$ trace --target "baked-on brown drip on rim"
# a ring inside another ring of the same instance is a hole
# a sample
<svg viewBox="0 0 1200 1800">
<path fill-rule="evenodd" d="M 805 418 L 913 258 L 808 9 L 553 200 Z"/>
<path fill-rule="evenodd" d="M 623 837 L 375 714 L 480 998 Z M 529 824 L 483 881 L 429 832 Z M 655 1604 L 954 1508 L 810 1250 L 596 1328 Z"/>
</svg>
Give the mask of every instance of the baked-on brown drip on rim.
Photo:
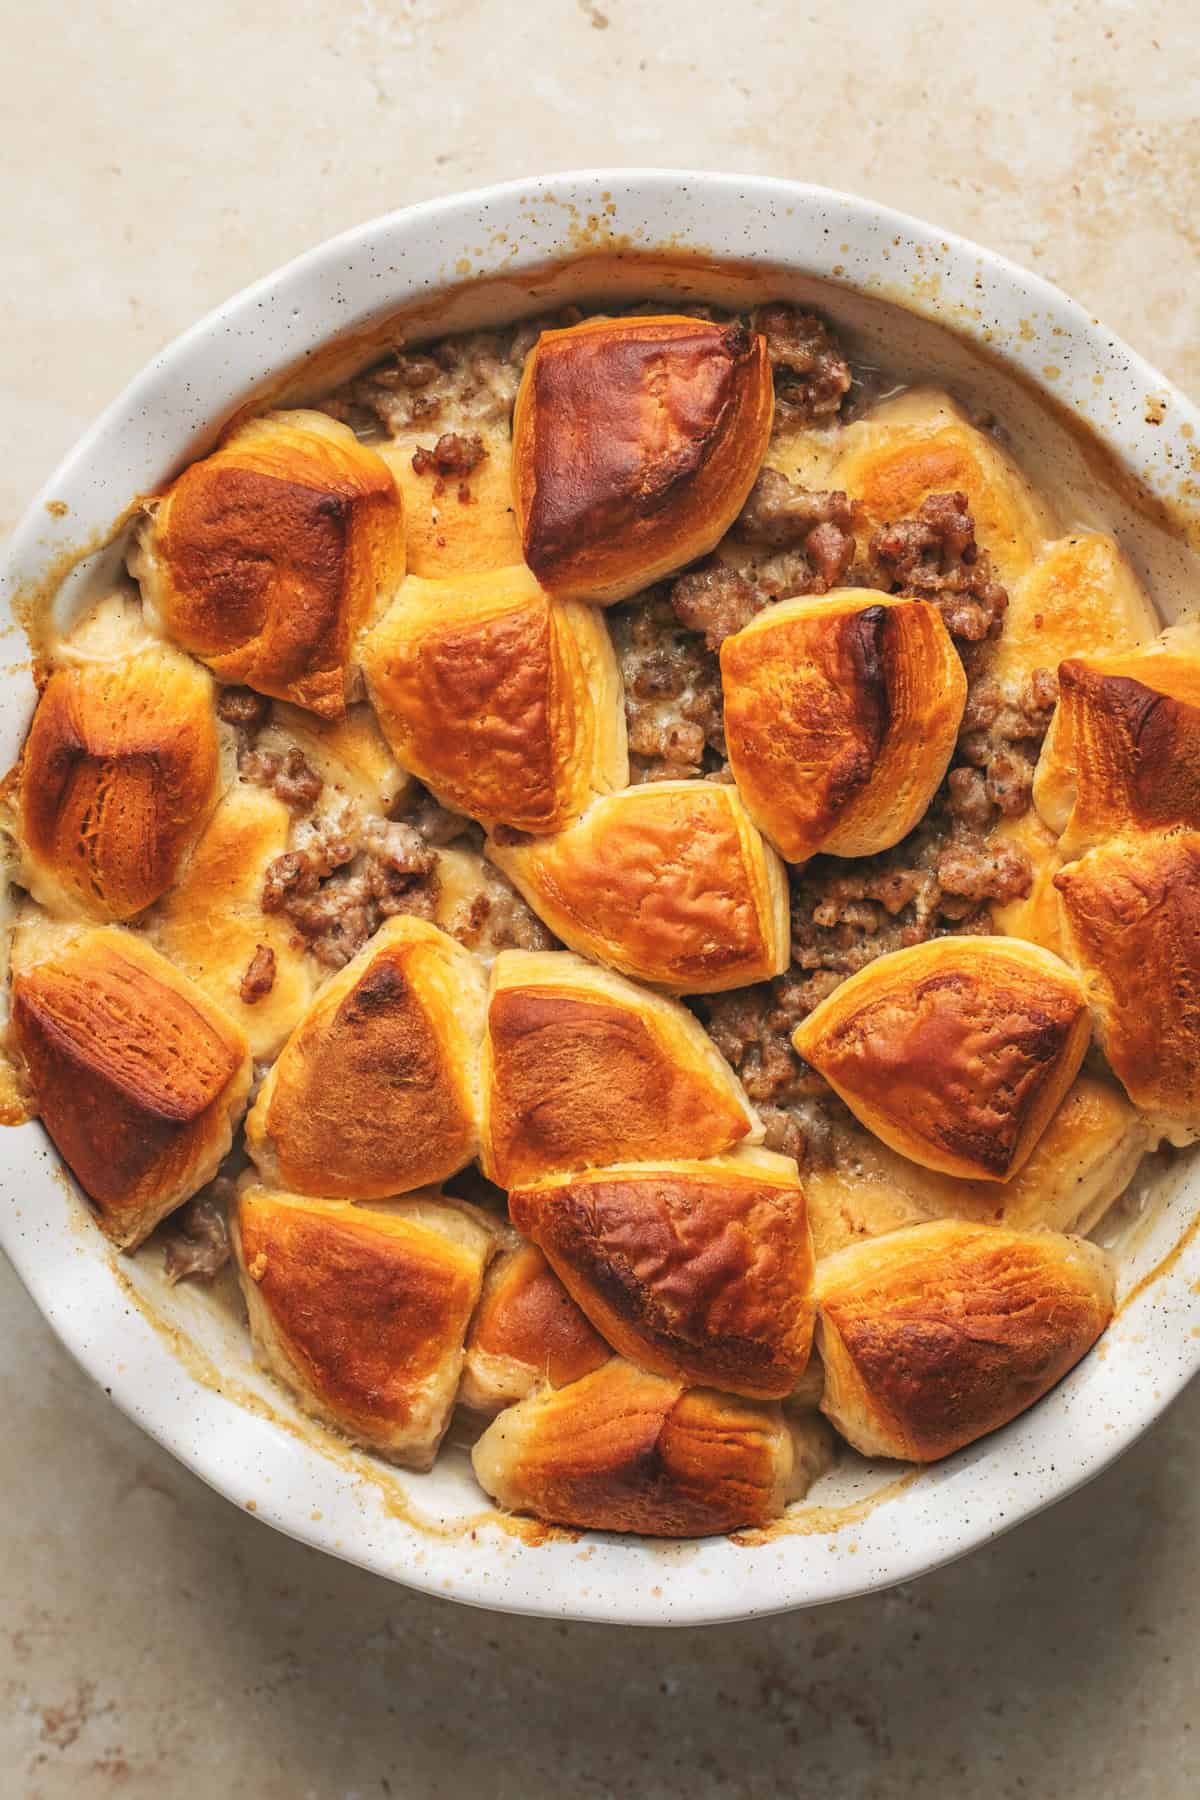
<svg viewBox="0 0 1200 1800">
<path fill-rule="evenodd" d="M 436 927 L 406 914 L 387 920 L 356 959 L 325 985 L 272 1067 L 246 1123 L 247 1145 L 265 1180 L 299 1193 L 350 1199 L 381 1198 L 410 1191 L 449 1176 L 470 1161 L 478 1150 L 478 1051 L 485 1005 L 483 979 L 474 957 Z"/>
<path fill-rule="evenodd" d="M 544 331 L 527 358 L 513 420 L 513 490 L 526 561 L 544 586 L 557 595 L 606 604 L 620 600 L 710 551 L 724 534 L 744 503 L 767 448 L 773 415 L 773 385 L 765 340 L 740 323 L 720 325 L 682 316 L 591 319 L 569 329 Z"/>
<path fill-rule="evenodd" d="M 1187 1144 L 1200 1134 L 1200 832 L 1135 834 L 1105 843 L 1063 869 L 1055 879 L 1061 898 L 1067 953 L 1083 974 L 1101 1047 L 1134 1102 L 1176 1144 Z"/>
<path fill-rule="evenodd" d="M 431 1467 L 457 1393 L 466 1328 L 479 1296 L 484 1266 L 493 1246 L 490 1232 L 463 1209 L 433 1200 L 381 1208 L 305 1199 L 247 1184 L 235 1204 L 234 1247 L 252 1327 L 261 1355 L 308 1411 L 336 1426 L 348 1437 L 414 1469 Z"/>
<path fill-rule="evenodd" d="M 322 412 L 293 411 L 253 419 L 236 428 L 214 453 L 183 470 L 144 525 L 130 564 L 151 610 L 175 642 L 207 663 L 217 676 L 336 719 L 345 714 L 355 637 L 387 601 L 404 574 L 403 508 L 393 476 L 382 460 Z"/>
<path fill-rule="evenodd" d="M 839 986 L 795 1029 L 793 1045 L 830 1083 L 863 1124 L 894 1149 L 929 1168 L 968 1178 L 1005 1182 L 1021 1168 L 1077 1073 L 1091 1035 L 1087 1007 L 1079 977 L 1053 954 L 1013 939 L 948 936 L 880 957 Z"/>
<path fill-rule="evenodd" d="M 1113 1274 L 1104 1251 L 1083 1240 L 1046 1232 L 1022 1233 L 950 1220 L 897 1231 L 841 1251 L 820 1265 L 818 1345 L 826 1374 L 821 1407 L 845 1438 L 865 1454 L 925 1462 L 938 1460 L 1006 1423 L 1041 1397 L 1077 1363 L 1105 1329 L 1113 1312 Z"/>
<path fill-rule="evenodd" d="M 819 851 L 844 857 L 872 855 L 899 842 L 925 813 L 951 759 L 968 689 L 962 664 L 936 608 L 924 601 L 888 598 L 869 590 L 847 589 L 816 600 L 794 599 L 768 607 L 720 647 L 725 733 L 731 769 L 752 819 L 789 862 L 803 862 Z"/>
<path fill-rule="evenodd" d="M 482 1068 L 483 1128 L 482 1165 L 491 1179 L 509 1188 L 557 1171 L 665 1156 L 713 1156 L 762 1131 L 737 1080 L 694 1015 L 678 1002 L 653 993 L 569 953 L 504 951 L 494 963 Z"/>
<path fill-rule="evenodd" d="M 569 1526 L 677 1537 L 701 1536 L 769 1522 L 828 1464 L 828 1449 L 815 1422 L 788 1424 L 777 1405 L 751 1402 L 704 1388 L 688 1388 L 616 1359 L 569 1387 L 540 1394 L 502 1412 L 475 1445 L 471 1459 L 480 1484 L 500 1505 Z"/>
<path fill-rule="evenodd" d="M 555 837 L 513 843 L 497 834 L 487 851 L 555 935 L 572 948 L 639 980 L 678 993 L 715 992 L 748 984 L 784 971 L 789 955 L 788 892 L 782 864 L 753 825 L 734 787 L 700 781 L 665 781 L 637 786 L 596 801 L 580 821 Z"/>
<path fill-rule="evenodd" d="M 19 766 L 19 827 L 25 879 L 32 893 L 49 909 L 123 921 L 141 912 L 169 889 L 217 800 L 219 768 L 212 679 L 185 656 L 161 647 L 117 659 L 59 668 L 48 677 L 35 712 Z"/>
<path fill-rule="evenodd" d="M 783 1398 L 793 1391 L 807 1364 L 812 1336 L 812 1248 L 803 1195 L 792 1160 L 758 1150 L 707 1162 L 681 1161 L 593 1170 L 511 1192 L 510 1213 L 515 1225 L 538 1244 L 575 1300 L 617 1351 L 656 1373 L 752 1397 Z"/>
<path fill-rule="evenodd" d="M 55 1145 L 91 1199 L 103 1230 L 121 1247 L 134 1248 L 163 1217 L 211 1177 L 228 1150 L 250 1083 L 250 1060 L 242 1034 L 204 995 L 140 939 L 112 927 L 83 930 L 31 966 L 18 966 L 13 979 L 13 1028 L 37 1097 L 38 1112 Z"/>
<path fill-rule="evenodd" d="M 545 1383 L 556 1388 L 568 1385 L 602 1365 L 613 1353 L 603 1338 L 597 1333 L 535 1245 L 525 1242 L 496 1256 L 488 1271 L 480 1301 L 470 1324 L 459 1402 L 479 1412 L 492 1413 L 529 1395 Z"/>
<path fill-rule="evenodd" d="M 501 823 L 535 833 L 554 832 L 581 814 L 593 796 L 626 786 L 629 770 L 620 679 L 604 620 L 592 608 L 551 600 L 525 567 L 431 581 L 409 577 L 363 649 L 369 693 L 384 732 L 398 760 L 427 784 L 445 805 L 491 826 Z"/>
</svg>

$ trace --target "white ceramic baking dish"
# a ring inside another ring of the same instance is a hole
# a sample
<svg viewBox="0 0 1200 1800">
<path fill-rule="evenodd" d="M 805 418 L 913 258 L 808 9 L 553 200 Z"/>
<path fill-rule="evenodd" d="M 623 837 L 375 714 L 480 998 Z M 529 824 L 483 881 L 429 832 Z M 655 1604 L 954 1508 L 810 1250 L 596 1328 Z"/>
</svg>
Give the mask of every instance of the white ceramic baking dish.
<svg viewBox="0 0 1200 1800">
<path fill-rule="evenodd" d="M 1001 420 L 1020 456 L 1072 523 L 1109 525 L 1144 572 L 1166 617 L 1178 616 L 1198 576 L 1185 505 L 1200 438 L 1200 412 L 1060 291 L 976 246 L 863 200 L 795 183 L 707 174 L 627 170 L 573 173 L 513 183 L 400 211 L 331 240 L 230 300 L 156 357 L 89 431 L 32 504 L 8 548 L 2 576 L 5 615 L 16 617 L 89 548 L 64 589 L 63 608 L 106 579 L 119 551 L 101 549 L 133 498 L 203 450 L 235 409 L 268 396 L 303 397 L 370 359 L 398 312 L 410 337 L 531 312 L 566 298 L 682 294 L 715 299 L 798 297 L 829 310 L 862 355 L 902 378 L 936 379 Z M 1200 1173 L 1184 1158 L 1139 1184 L 1140 1215 L 1125 1233 L 1121 1312 L 1099 1349 L 1031 1413 L 947 1463 L 919 1474 L 848 1459 L 781 1528 L 763 1535 L 671 1545 L 525 1529 L 490 1513 L 460 1450 L 444 1452 L 434 1473 L 407 1476 L 347 1450 L 304 1421 L 252 1365 L 232 1283 L 207 1291 L 162 1284 L 156 1251 L 121 1259 L 106 1247 L 37 1124 L 1 1135 L 0 1239 L 42 1311 L 71 1353 L 128 1415 L 215 1488 L 290 1535 L 407 1584 L 484 1606 L 566 1617 L 663 1624 L 726 1620 L 832 1600 L 908 1579 L 982 1543 L 1087 1481 L 1148 1427 L 1200 1365 Z M 18 751 L 34 699 L 28 663 L 1 672 L 0 760 L 7 767 Z"/>
</svg>

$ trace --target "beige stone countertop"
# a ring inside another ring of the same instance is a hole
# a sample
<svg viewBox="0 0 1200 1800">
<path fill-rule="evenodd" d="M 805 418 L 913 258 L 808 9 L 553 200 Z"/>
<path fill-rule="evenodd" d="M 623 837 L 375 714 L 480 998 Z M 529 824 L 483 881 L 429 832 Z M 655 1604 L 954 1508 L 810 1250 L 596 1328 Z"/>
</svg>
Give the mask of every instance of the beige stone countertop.
<svg viewBox="0 0 1200 1800">
<path fill-rule="evenodd" d="M 1081 1494 L 961 1564 L 885 1595 L 756 1624 L 669 1633 L 558 1625 L 469 1611 L 397 1588 L 284 1540 L 210 1492 L 116 1413 L 61 1351 L 6 1265 L 0 1268 L 0 1402 L 6 1451 L 0 1566 L 0 1793 L 6 1800 L 484 1796 L 515 1800 L 567 1795 L 892 1800 L 915 1794 L 986 1800 L 1191 1800 L 1200 1790 L 1200 1390 L 1193 1390 L 1125 1460 Z M 1060 282 L 1194 394 L 1199 388 L 1200 20 L 1193 0 L 1014 0 L 995 8 L 881 0 L 846 9 L 827 0 L 524 0 L 212 0 L 184 7 L 178 0 L 0 0 L 4 78 L 1 529 L 7 529 L 63 451 L 150 353 L 217 301 L 327 234 L 400 204 L 496 178 L 598 163 L 685 165 L 797 176 L 864 193 L 974 236 Z"/>
</svg>

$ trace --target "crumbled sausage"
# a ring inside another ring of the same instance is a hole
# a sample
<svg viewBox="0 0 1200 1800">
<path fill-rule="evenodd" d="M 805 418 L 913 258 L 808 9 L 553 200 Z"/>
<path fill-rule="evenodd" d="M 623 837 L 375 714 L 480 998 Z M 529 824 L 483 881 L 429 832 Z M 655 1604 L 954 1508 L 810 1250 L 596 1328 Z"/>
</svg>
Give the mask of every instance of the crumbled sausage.
<svg viewBox="0 0 1200 1800">
<path fill-rule="evenodd" d="M 984 829 L 992 822 L 993 809 L 984 778 L 978 769 L 966 765 L 952 768 L 947 775 L 946 809 L 949 814 L 971 828 Z"/>
<path fill-rule="evenodd" d="M 807 1159 L 807 1139 L 797 1114 L 783 1107 L 773 1106 L 759 1106 L 758 1112 L 764 1127 L 763 1147 L 768 1150 L 793 1157 L 798 1163 L 803 1164 Z"/>
<path fill-rule="evenodd" d="M 317 878 L 300 852 L 285 852 L 271 861 L 265 872 L 261 904 L 264 912 L 273 913 L 281 910 L 289 898 L 303 892 L 306 887 L 313 892 Z"/>
<path fill-rule="evenodd" d="M 815 593 L 826 592 L 845 581 L 855 554 L 855 541 L 850 528 L 852 517 L 841 518 L 833 515 L 817 523 L 805 538 L 804 551 L 815 578 L 811 591 Z M 832 503 L 844 501 L 844 495 L 836 493 L 824 497 Z M 852 510 L 847 506 L 845 510 L 849 516 Z"/>
<path fill-rule="evenodd" d="M 936 867 L 937 881 L 942 892 L 941 909 L 944 915 L 953 916 L 946 903 L 946 896 L 962 897 L 974 904 L 982 900 L 1008 901 L 1028 894 L 1032 883 L 1032 867 L 1026 855 L 1018 847 L 1001 844 L 989 845 L 980 837 L 964 833 L 950 841 L 939 855 Z"/>
<path fill-rule="evenodd" d="M 848 361 L 828 326 L 819 317 L 782 302 L 760 307 L 754 319 L 755 328 L 764 335 L 774 373 L 777 425 L 802 426 L 828 422 L 838 414 L 852 382 Z"/>
<path fill-rule="evenodd" d="M 687 572 L 673 582 L 670 591 L 671 606 L 680 624 L 690 631 L 703 633 L 707 650 L 715 652 L 726 637 L 740 630 L 761 608 L 763 603 L 752 583 L 730 566 L 712 557 L 702 566 Z"/>
<path fill-rule="evenodd" d="M 956 765 L 947 777 L 947 811 L 969 826 L 982 830 L 999 816 L 1018 817 L 1029 807 L 1037 758 L 1057 700 L 1058 682 L 1053 670 L 1037 669 L 1025 680 L 1014 699 L 1006 699 L 996 679 L 986 675 L 971 681 L 956 752 Z"/>
<path fill-rule="evenodd" d="M 683 629 L 668 591 L 658 586 L 609 613 L 609 623 L 624 682 L 632 780 L 694 777 L 725 761 L 719 662 L 697 633 Z"/>
<path fill-rule="evenodd" d="M 875 583 L 890 592 L 926 599 L 937 606 L 951 635 L 972 644 L 998 635 L 1008 602 L 1007 590 L 994 579 L 989 555 L 977 546 L 973 517 L 965 494 L 958 492 L 928 495 L 913 515 L 879 528 L 870 539 L 868 555 L 876 573 Z"/>
<path fill-rule="evenodd" d="M 949 932 L 986 932 L 992 928 L 987 900 L 1005 900 L 1028 893 L 1032 876 L 1028 862 L 1016 848 L 994 845 L 935 805 L 921 825 L 894 849 L 859 861 L 820 856 L 791 873 L 792 954 L 794 965 L 810 974 L 799 996 L 810 1011 L 839 982 L 879 956 Z"/>
<path fill-rule="evenodd" d="M 828 1085 L 792 1048 L 791 1033 L 811 1008 L 804 980 L 791 972 L 770 982 L 694 1000 L 693 1004 L 719 1050 L 734 1069 L 765 1126 L 764 1147 L 793 1157 L 802 1165 L 827 1161 L 833 1129 L 846 1113 Z"/>
<path fill-rule="evenodd" d="M 480 861 L 478 890 L 439 922 L 447 931 L 468 948 L 487 954 L 510 948 L 545 951 L 559 947 L 558 942 L 504 876 L 492 864 Z"/>
<path fill-rule="evenodd" d="M 341 967 L 360 951 L 384 919 L 404 912 L 431 919 L 437 901 L 436 853 L 410 824 L 380 819 L 353 822 L 350 829 L 342 818 L 311 832 L 303 845 L 273 860 L 266 872 L 262 901 L 264 912 L 283 911 L 318 961 L 331 968 Z"/>
<path fill-rule="evenodd" d="M 348 876 L 321 886 L 312 896 L 295 896 L 286 907 L 287 914 L 318 962 L 331 969 L 341 968 L 363 948 L 377 927 L 377 915 L 369 903 L 364 883 L 356 877 Z"/>
<path fill-rule="evenodd" d="M 230 1259 L 226 1212 L 235 1192 L 233 1181 L 218 1176 L 169 1217 L 160 1230 L 159 1236 L 164 1248 L 164 1274 L 170 1285 L 194 1276 L 210 1281 Z"/>
<path fill-rule="evenodd" d="M 410 823 L 394 821 L 370 821 L 363 837 L 365 854 L 360 872 L 367 896 L 375 903 L 380 919 L 405 913 L 432 918 L 437 895 L 436 872 L 437 854 Z"/>
<path fill-rule="evenodd" d="M 276 957 L 273 947 L 258 944 L 239 985 L 240 998 L 246 1005 L 254 1005 L 272 991 L 276 974 Z"/>
<path fill-rule="evenodd" d="M 248 781 L 272 790 L 276 796 L 297 813 L 308 812 L 314 807 L 323 790 L 323 779 L 307 760 L 300 749 L 293 745 L 286 753 L 257 749 L 244 750 L 238 761 L 239 774 Z"/>
<path fill-rule="evenodd" d="M 312 767 L 299 749 L 293 746 L 286 754 L 274 780 L 274 792 L 285 804 L 297 811 L 306 811 L 312 808 L 320 797 L 324 783 L 321 776 Z"/>
<path fill-rule="evenodd" d="M 454 475 L 464 477 L 470 474 L 488 454 L 479 435 L 448 432 L 439 437 L 432 450 L 418 446 L 411 459 L 413 469 L 419 475 L 433 474 L 439 477 Z"/>
<path fill-rule="evenodd" d="M 821 594 L 844 580 L 854 558 L 853 509 L 844 492 L 813 492 L 767 466 L 760 473 L 722 551 L 675 579 L 670 588 L 671 605 L 680 623 L 690 631 L 703 632 L 707 649 L 716 652 L 726 637 L 743 628 L 767 603 L 799 595 Z"/>
<path fill-rule="evenodd" d="M 247 687 L 234 686 L 219 688 L 216 704 L 216 711 L 220 719 L 243 730 L 250 738 L 265 724 L 270 712 L 270 702 L 268 698 Z"/>
<path fill-rule="evenodd" d="M 267 788 L 271 788 L 282 763 L 282 756 L 276 752 L 253 749 L 246 749 L 240 755 L 238 761 L 239 772 L 248 782 Z"/>
<path fill-rule="evenodd" d="M 401 820 L 361 815 L 354 806 L 344 806 L 332 815 L 296 825 L 292 848 L 275 858 L 266 868 L 261 900 L 264 912 L 283 914 L 314 958 L 328 968 L 340 968 L 361 950 L 386 918 L 406 914 L 432 920 L 439 910 L 439 847 L 468 838 L 482 839 L 477 825 L 438 806 L 426 790 L 416 785 L 409 799 L 410 814 Z M 499 871 L 488 870 L 488 891 L 480 897 L 486 917 L 458 920 L 446 927 L 457 937 L 494 948 L 550 948 L 554 940 Z"/>
<path fill-rule="evenodd" d="M 348 382 L 320 403 L 323 410 L 366 435 L 381 431 L 393 437 L 445 423 L 455 436 L 463 423 L 477 425 L 500 424 L 510 417 L 525 357 L 544 325 L 578 322 L 579 309 L 569 308 L 557 317 L 524 322 L 516 326 L 445 338 L 421 351 L 399 350 Z"/>
<path fill-rule="evenodd" d="M 811 491 L 772 467 L 766 466 L 760 472 L 734 527 L 738 535 L 752 545 L 775 549 L 805 544 L 811 532 L 822 524 L 833 523 L 849 532 L 853 523 L 853 510 L 845 492 Z"/>
</svg>

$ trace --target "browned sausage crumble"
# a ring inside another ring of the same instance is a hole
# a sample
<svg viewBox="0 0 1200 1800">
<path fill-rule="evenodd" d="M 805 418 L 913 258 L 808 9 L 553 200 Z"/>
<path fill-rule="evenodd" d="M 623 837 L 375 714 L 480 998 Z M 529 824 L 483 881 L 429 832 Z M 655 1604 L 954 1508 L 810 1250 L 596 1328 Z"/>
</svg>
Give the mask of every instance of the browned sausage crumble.
<svg viewBox="0 0 1200 1800">
<path fill-rule="evenodd" d="M 164 1248 L 164 1274 L 171 1285 L 191 1277 L 210 1281 L 229 1262 L 230 1254 L 226 1215 L 235 1192 L 234 1181 L 218 1176 L 169 1217 L 159 1229 L 158 1238 Z"/>
<path fill-rule="evenodd" d="M 876 530 L 867 549 L 874 578 L 870 583 L 892 592 L 929 600 L 937 606 L 952 637 L 974 644 L 998 635 L 1008 602 L 1007 592 L 994 578 L 989 555 L 976 544 L 974 521 L 963 492 L 931 494 L 911 516 Z"/>
<path fill-rule="evenodd" d="M 774 373 L 777 423 L 791 427 L 828 422 L 838 414 L 853 381 L 848 361 L 828 326 L 813 314 L 780 302 L 760 307 L 754 317 L 755 327 L 765 338 Z"/>
<path fill-rule="evenodd" d="M 410 824 L 351 814 L 310 827 L 297 847 L 276 858 L 267 868 L 262 898 L 264 912 L 283 912 L 318 961 L 331 968 L 341 968 L 360 951 L 385 918 L 405 913 L 432 919 L 437 897 L 436 854 Z"/>
<path fill-rule="evenodd" d="M 276 955 L 271 947 L 258 944 L 239 985 L 240 998 L 246 1005 L 254 1005 L 271 992 L 274 986 L 276 971 Z"/>
<path fill-rule="evenodd" d="M 352 426 L 361 436 L 385 435 L 398 437 L 448 421 L 451 436 L 464 419 L 474 426 L 508 429 L 524 360 L 543 328 L 573 324 L 583 317 L 578 308 L 566 307 L 559 312 L 500 329 L 447 337 L 419 352 L 401 348 L 320 402 L 321 409 Z"/>
<path fill-rule="evenodd" d="M 299 940 L 325 968 L 340 969 L 359 952 L 385 919 L 403 913 L 433 920 L 439 899 L 438 851 L 452 845 L 481 852 L 483 835 L 475 823 L 440 806 L 419 783 L 406 792 L 403 817 L 382 818 L 339 799 L 316 818 L 313 811 L 326 794 L 326 785 L 295 746 L 283 754 L 252 749 L 242 753 L 238 764 L 241 777 L 268 787 L 291 807 L 297 819 L 290 848 L 267 865 L 262 893 L 263 911 L 285 916 Z M 461 941 L 493 947 L 550 948 L 556 942 L 499 871 L 488 865 L 481 870 L 481 887 L 464 916 L 446 927 Z M 256 968 L 253 961 L 242 984 L 244 990 Z"/>
<path fill-rule="evenodd" d="M 271 704 L 268 698 L 247 687 L 229 686 L 219 689 L 216 702 L 216 710 L 219 718 L 237 727 L 251 737 L 265 724 L 270 713 Z"/>
<path fill-rule="evenodd" d="M 468 474 L 483 460 L 487 453 L 479 434 L 444 433 L 440 436 L 431 450 L 420 445 L 411 457 L 411 465 L 418 475 L 434 474 L 440 477 L 453 474 L 463 476 Z"/>
<path fill-rule="evenodd" d="M 673 587 L 663 584 L 608 612 L 608 621 L 624 683 L 632 782 L 689 778 L 724 765 L 725 756 L 719 661 L 696 631 L 684 628 L 673 602 Z"/>
<path fill-rule="evenodd" d="M 254 748 L 243 751 L 239 757 L 239 772 L 246 780 L 269 789 L 295 812 L 309 811 L 320 797 L 324 786 L 322 777 L 314 770 L 298 747 L 294 746 L 283 754 Z"/>
</svg>

